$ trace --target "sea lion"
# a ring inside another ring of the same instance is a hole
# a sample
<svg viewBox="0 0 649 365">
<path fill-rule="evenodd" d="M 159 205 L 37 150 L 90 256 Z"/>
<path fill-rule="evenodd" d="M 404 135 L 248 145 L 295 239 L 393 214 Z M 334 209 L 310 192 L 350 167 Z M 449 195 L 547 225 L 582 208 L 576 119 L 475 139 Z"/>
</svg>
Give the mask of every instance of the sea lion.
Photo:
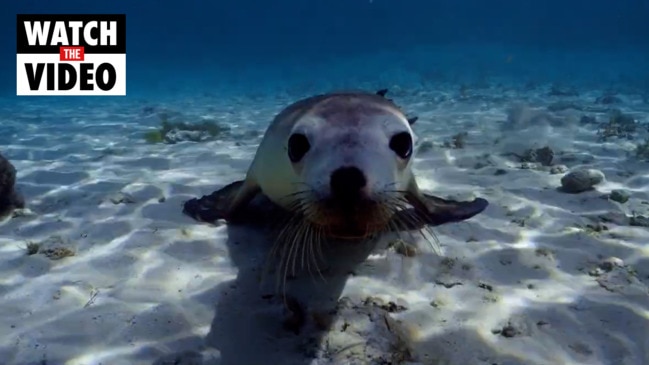
<svg viewBox="0 0 649 365">
<path fill-rule="evenodd" d="M 276 116 L 266 131 L 244 180 L 234 182 L 207 196 L 186 201 L 183 212 L 198 220 L 211 222 L 224 218 L 230 224 L 275 222 L 282 220 L 282 234 L 293 242 L 297 239 L 314 239 L 364 240 L 386 231 L 420 230 L 424 227 L 466 220 L 480 213 L 488 206 L 488 202 L 481 198 L 463 202 L 444 199 L 421 192 L 412 171 L 414 152 L 414 134 L 411 126 L 418 118 L 407 118 L 403 111 L 391 100 L 385 97 L 387 89 L 372 93 L 359 91 L 327 93 L 306 98 L 289 105 Z M 263 199 L 264 204 L 253 204 L 255 198 Z"/>
</svg>

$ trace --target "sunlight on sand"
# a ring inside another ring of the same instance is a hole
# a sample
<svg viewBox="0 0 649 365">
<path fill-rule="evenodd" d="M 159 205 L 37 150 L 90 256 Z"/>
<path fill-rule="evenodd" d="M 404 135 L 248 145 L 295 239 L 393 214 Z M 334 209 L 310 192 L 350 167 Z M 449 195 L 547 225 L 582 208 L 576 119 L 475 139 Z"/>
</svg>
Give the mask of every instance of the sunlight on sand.
<svg viewBox="0 0 649 365">
<path fill-rule="evenodd" d="M 288 91 L 272 98 L 179 98 L 173 103 L 135 102 L 98 107 L 58 108 L 51 117 L 67 121 L 52 126 L 31 115 L 47 115 L 45 106 L 19 105 L 15 115 L 5 112 L 3 122 L 18 129 L 12 143 L 1 150 L 18 169 L 18 186 L 27 198 L 29 210 L 0 224 L 0 312 L 0 357 L 8 364 L 32 364 L 47 360 L 47 364 L 86 365 L 163 365 L 184 358 L 182 364 L 233 364 L 254 361 L 257 351 L 272 359 L 290 359 L 290 364 L 312 364 L 313 354 L 306 354 L 304 338 L 287 334 L 280 322 L 286 313 L 272 293 L 273 279 L 262 281 L 268 243 L 252 230 L 200 224 L 182 214 L 182 202 L 243 178 L 268 120 L 296 97 Z M 418 248 L 416 257 L 404 257 L 391 249 L 374 252 L 347 278 L 299 278 L 288 284 L 294 288 L 309 287 L 301 294 L 317 304 L 345 296 L 354 304 L 347 311 L 378 310 L 367 303 L 370 297 L 405 309 L 381 313 L 378 322 L 363 322 L 353 316 L 344 319 L 347 335 L 338 327 L 313 338 L 333 347 L 315 355 L 332 363 L 343 347 L 361 338 L 361 345 L 382 343 L 375 326 L 387 324 L 393 336 L 410 350 L 414 364 L 524 364 L 642 364 L 649 356 L 649 344 L 644 339 L 649 323 L 649 233 L 646 227 L 629 225 L 628 218 L 649 212 L 649 176 L 646 162 L 634 158 L 631 144 L 597 142 L 596 126 L 580 125 L 579 118 L 583 113 L 605 119 L 605 112 L 544 111 L 554 100 L 544 92 L 489 89 L 473 89 L 468 98 L 459 99 L 455 85 L 438 85 L 434 88 L 396 92 L 395 101 L 420 119 L 413 127 L 421 142 L 430 141 L 433 149 L 419 153 L 414 166 L 420 188 L 436 195 L 464 199 L 479 195 L 491 201 L 487 211 L 465 222 L 435 227 L 444 255 L 436 255 L 425 238 L 415 235 L 401 237 Z M 209 117 L 236 127 L 231 134 L 213 142 L 147 145 L 142 135 L 159 125 L 158 113 L 172 111 L 189 120 Z M 516 156 L 548 144 L 555 152 L 553 165 L 600 169 L 607 179 L 590 191 L 571 195 L 557 190 L 566 171 L 551 174 L 549 166 L 525 166 Z M 538 107 L 521 118 L 508 125 L 508 109 L 522 102 Z M 454 135 L 468 130 L 465 148 L 443 147 Z M 647 118 L 649 108 L 629 95 L 626 107 Z M 626 190 L 631 198 L 624 205 L 607 198 L 614 189 Z M 58 257 L 44 255 L 64 247 L 74 255 Z M 41 245 L 39 253 L 26 255 L 28 243 Z M 381 354 L 391 354 L 392 347 L 381 345 Z M 144 113 L 145 106 L 157 111 Z"/>
</svg>

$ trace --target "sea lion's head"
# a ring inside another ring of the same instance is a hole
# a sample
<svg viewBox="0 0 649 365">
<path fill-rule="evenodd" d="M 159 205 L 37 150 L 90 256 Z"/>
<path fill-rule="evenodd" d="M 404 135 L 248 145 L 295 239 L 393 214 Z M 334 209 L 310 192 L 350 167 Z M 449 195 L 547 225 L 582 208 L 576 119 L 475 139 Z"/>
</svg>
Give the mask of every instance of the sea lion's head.
<svg viewBox="0 0 649 365">
<path fill-rule="evenodd" d="M 286 138 L 286 156 L 300 184 L 292 198 L 293 208 L 299 211 L 310 224 L 323 230 L 327 236 L 349 239 L 363 238 L 386 229 L 393 215 L 406 204 L 403 196 L 413 178 L 411 171 L 415 137 L 407 118 L 392 102 L 378 95 L 364 94 L 340 94 L 324 99 L 298 117 Z"/>
</svg>

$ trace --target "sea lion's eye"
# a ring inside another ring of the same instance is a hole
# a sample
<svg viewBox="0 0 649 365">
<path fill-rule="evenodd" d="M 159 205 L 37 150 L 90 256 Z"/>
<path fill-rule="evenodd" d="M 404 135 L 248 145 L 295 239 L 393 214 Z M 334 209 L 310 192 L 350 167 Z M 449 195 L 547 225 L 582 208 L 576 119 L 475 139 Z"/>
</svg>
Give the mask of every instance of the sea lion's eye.
<svg viewBox="0 0 649 365">
<path fill-rule="evenodd" d="M 296 163 L 300 161 L 306 154 L 310 148 L 310 144 L 307 137 L 303 134 L 299 133 L 296 133 L 291 135 L 288 141 L 288 156 L 292 163 Z"/>
<path fill-rule="evenodd" d="M 407 132 L 401 132 L 394 135 L 391 139 L 389 145 L 390 149 L 394 151 L 400 158 L 405 159 L 409 158 L 411 156 L 413 148 L 411 135 Z"/>
</svg>

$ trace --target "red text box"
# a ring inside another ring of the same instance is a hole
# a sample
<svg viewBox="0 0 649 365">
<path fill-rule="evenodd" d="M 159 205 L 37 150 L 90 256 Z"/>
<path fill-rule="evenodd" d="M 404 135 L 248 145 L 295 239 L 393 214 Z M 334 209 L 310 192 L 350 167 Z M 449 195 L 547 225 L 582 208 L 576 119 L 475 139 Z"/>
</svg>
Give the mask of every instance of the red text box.
<svg viewBox="0 0 649 365">
<path fill-rule="evenodd" d="M 60 47 L 60 61 L 84 61 L 84 47 L 76 47 L 66 46 L 64 47 Z"/>
</svg>

